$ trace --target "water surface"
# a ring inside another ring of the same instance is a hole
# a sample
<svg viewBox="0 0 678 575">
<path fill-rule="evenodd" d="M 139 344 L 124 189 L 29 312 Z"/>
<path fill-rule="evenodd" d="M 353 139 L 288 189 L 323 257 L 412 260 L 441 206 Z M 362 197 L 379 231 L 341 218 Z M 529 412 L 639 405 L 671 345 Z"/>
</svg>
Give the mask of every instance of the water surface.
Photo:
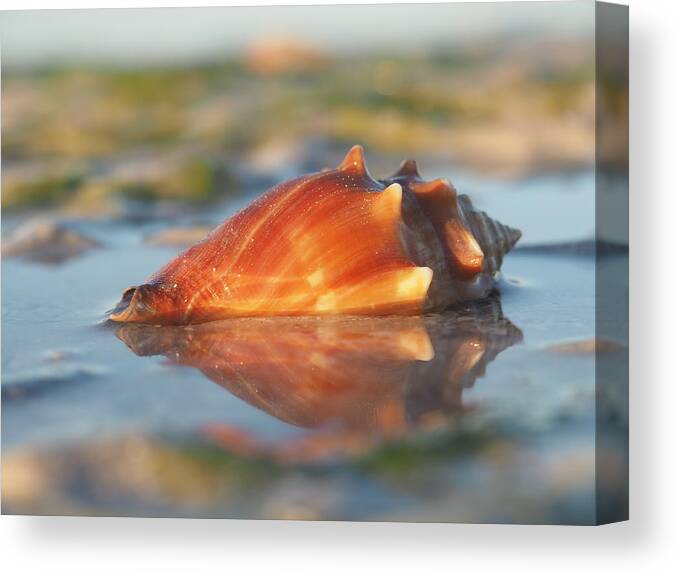
<svg viewBox="0 0 678 575">
<path fill-rule="evenodd" d="M 176 249 L 146 245 L 143 237 L 155 230 L 196 220 L 214 224 L 248 200 L 246 196 L 213 212 L 160 221 L 77 221 L 78 228 L 99 240 L 103 246 L 59 265 L 44 265 L 20 259 L 3 260 L 2 294 L 3 456 L 10 460 L 10 480 L 28 469 L 36 476 L 49 477 L 33 489 L 11 490 L 4 502 L 11 512 L 394 520 L 592 523 L 595 518 L 595 357 L 590 351 L 562 352 L 562 343 L 590 341 L 595 335 L 595 258 L 589 254 L 574 255 L 557 249 L 513 252 L 506 260 L 497 293 L 487 301 L 420 318 L 359 318 L 231 321 L 187 328 L 119 327 L 104 323 L 105 315 L 125 287 L 136 284 L 176 254 Z M 592 217 L 593 177 L 588 173 L 500 183 L 464 174 L 456 186 L 494 216 L 523 229 L 525 245 L 543 245 L 588 239 L 593 228 Z M 626 255 L 609 255 L 604 264 L 624 274 Z M 5 231 L 20 222 L 6 218 Z"/>
</svg>

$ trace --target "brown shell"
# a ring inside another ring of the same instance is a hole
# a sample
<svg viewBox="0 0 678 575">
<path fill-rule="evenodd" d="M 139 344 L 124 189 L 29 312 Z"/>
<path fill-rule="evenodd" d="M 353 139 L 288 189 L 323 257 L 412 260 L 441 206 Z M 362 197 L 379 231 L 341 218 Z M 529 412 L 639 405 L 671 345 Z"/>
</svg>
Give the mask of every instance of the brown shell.
<svg viewBox="0 0 678 575">
<path fill-rule="evenodd" d="M 196 323 L 239 316 L 362 314 L 366 315 L 413 314 L 442 309 L 459 302 L 485 297 L 490 291 L 503 257 L 520 238 L 520 233 L 474 210 L 468 198 L 461 196 L 444 180 L 422 181 L 412 160 L 404 163 L 396 174 L 382 181 L 374 180 L 366 169 L 362 147 L 354 146 L 337 169 L 306 175 L 275 186 L 251 204 L 216 228 L 206 239 L 185 251 L 138 287 L 128 288 L 110 318 L 115 321 L 166 324 Z"/>
</svg>

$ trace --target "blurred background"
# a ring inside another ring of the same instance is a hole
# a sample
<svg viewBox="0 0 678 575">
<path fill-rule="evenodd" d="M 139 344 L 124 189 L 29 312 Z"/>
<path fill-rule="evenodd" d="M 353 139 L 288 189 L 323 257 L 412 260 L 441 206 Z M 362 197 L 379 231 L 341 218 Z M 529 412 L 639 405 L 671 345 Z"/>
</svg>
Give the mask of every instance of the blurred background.
<svg viewBox="0 0 678 575">
<path fill-rule="evenodd" d="M 594 137 L 594 74 L 591 3 L 568 3 L 497 6 L 488 4 L 294 7 L 12 12 L 0 17 L 3 68 L 2 207 L 7 211 L 45 206 L 78 215 L 119 215 L 125 201 L 213 202 L 267 180 L 274 181 L 291 174 L 335 165 L 347 147 L 359 142 L 366 147 L 375 175 L 384 175 L 406 157 L 416 157 L 425 167 L 443 163 L 505 178 L 592 168 Z"/>
<path fill-rule="evenodd" d="M 435 521 L 592 523 L 596 520 L 595 461 L 595 114 L 594 3 L 572 2 L 2 12 L 0 16 L 2 51 L 2 397 L 3 513 L 209 516 Z M 102 322 L 125 288 L 140 281 L 273 184 L 302 173 L 336 166 L 353 144 L 363 144 L 372 175 L 386 178 L 406 158 L 416 159 L 425 178 L 447 177 L 492 216 L 524 232 L 519 249 L 506 259 L 501 298 L 408 323 L 252 325 L 194 330 L 114 331 Z M 620 77 L 610 73 L 603 93 L 609 115 L 623 113 L 627 96 Z M 625 140 L 614 122 L 603 142 L 613 165 Z M 597 508 L 617 509 L 624 490 L 612 480 Z M 625 343 L 610 341 L 603 361 L 612 367 L 624 365 Z M 612 391 L 604 401 L 610 417 L 623 422 L 627 405 Z M 623 449 L 611 449 L 604 463 L 612 479 L 624 463 Z M 623 277 L 626 265 L 610 256 L 609 263 Z M 304 360 L 310 348 L 319 364 Z"/>
</svg>

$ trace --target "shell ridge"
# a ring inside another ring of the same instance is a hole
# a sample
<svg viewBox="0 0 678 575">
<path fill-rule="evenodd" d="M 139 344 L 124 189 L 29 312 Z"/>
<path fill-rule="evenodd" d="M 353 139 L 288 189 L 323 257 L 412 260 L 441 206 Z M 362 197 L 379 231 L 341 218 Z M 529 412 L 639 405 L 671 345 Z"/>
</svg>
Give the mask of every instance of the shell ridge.
<svg viewBox="0 0 678 575">
<path fill-rule="evenodd" d="M 304 286 L 307 279 L 298 274 L 287 276 L 287 271 L 304 259 L 306 251 L 297 251 L 294 257 L 290 257 L 286 265 L 275 270 L 275 275 L 259 276 L 255 279 L 250 279 L 251 284 L 256 282 L 260 288 L 260 292 L 247 297 L 238 305 L 213 306 L 205 300 L 205 307 L 223 307 L 235 310 L 239 308 L 255 312 L 257 308 L 257 302 L 267 302 L 268 306 L 278 307 L 283 303 L 301 305 L 305 302 L 310 302 L 323 296 L 310 286 L 307 289 L 309 295 L 303 298 L 296 296 L 291 297 L 280 292 L 280 287 L 291 286 Z M 397 233 L 397 225 L 401 220 L 402 187 L 398 184 L 390 186 L 390 191 L 384 190 L 377 195 L 351 200 L 354 205 L 354 209 L 344 210 L 343 214 L 351 220 L 355 218 L 355 213 L 362 204 L 367 201 L 380 208 L 386 207 L 386 220 L 392 231 L 383 240 L 391 244 L 391 250 L 396 252 L 397 257 L 394 262 L 389 263 L 388 259 L 382 259 L 379 268 L 396 266 L 401 269 L 414 268 L 414 264 L 404 255 Z M 191 299 L 189 303 L 186 316 L 188 317 L 193 306 L 199 302 L 204 294 L 214 291 L 213 287 L 223 281 L 224 276 L 229 276 L 229 271 L 225 271 L 202 287 Z M 357 292 L 364 288 L 363 283 L 369 284 L 371 277 L 360 280 L 354 277 L 354 284 Z M 334 274 L 335 285 L 341 279 L 325 267 L 320 267 L 321 275 L 328 275 L 331 281 Z M 336 289 L 336 285 L 334 290 L 341 293 L 342 298 L 349 297 L 352 292 L 344 288 Z M 283 208 L 298 214 L 299 210 L 293 210 L 295 201 L 290 201 Z M 239 278 L 240 287 L 247 287 L 248 280 L 244 277 Z M 335 192 L 326 190 L 326 196 L 323 200 L 328 201 Z M 320 287 L 330 290 L 332 282 L 324 282 Z M 336 193 L 352 193 L 351 190 L 340 190 Z M 308 258 L 306 264 L 300 267 L 308 269 L 310 265 Z M 304 190 L 300 189 L 290 192 L 297 195 Z M 263 270 L 267 268 L 265 259 L 262 263 Z M 345 224 L 334 222 L 341 229 Z M 340 271 L 344 266 L 335 265 Z M 362 250 L 359 243 L 356 248 Z M 304 182 L 304 184 L 312 185 L 312 183 Z M 318 226 L 326 224 L 319 222 Z"/>
<path fill-rule="evenodd" d="M 307 235 L 313 236 L 316 228 L 320 228 L 318 231 L 319 235 L 327 234 L 327 224 L 324 222 L 319 222 L 313 225 L 308 225 L 306 230 L 304 230 Z M 346 193 L 353 193 L 353 189 L 339 189 L 341 190 L 326 191 L 327 195 L 324 199 L 325 202 L 330 202 L 335 194 Z M 276 271 L 277 274 L 282 275 L 288 272 L 289 268 L 293 267 L 297 261 L 293 258 L 289 258 L 286 266 L 281 268 Z M 306 251 L 297 252 L 299 253 L 299 259 L 309 261 Z M 339 170 L 334 170 L 329 173 L 325 173 L 322 175 L 326 177 L 335 175 L 339 173 Z M 338 226 L 337 221 L 333 222 L 333 227 Z M 294 217 L 299 217 L 299 213 L 297 212 Z M 314 182 L 305 182 L 310 185 Z M 304 279 L 299 276 L 296 276 L 300 279 Z M 317 264 L 314 264 L 317 268 Z"/>
</svg>

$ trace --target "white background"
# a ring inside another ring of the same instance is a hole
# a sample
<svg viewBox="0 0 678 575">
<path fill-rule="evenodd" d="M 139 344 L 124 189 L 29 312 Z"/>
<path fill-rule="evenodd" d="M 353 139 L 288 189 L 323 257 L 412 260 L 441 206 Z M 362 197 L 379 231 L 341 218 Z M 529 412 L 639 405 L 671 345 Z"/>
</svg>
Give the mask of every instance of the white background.
<svg viewBox="0 0 678 575">
<path fill-rule="evenodd" d="M 678 3 L 673 0 L 629 0 L 631 19 L 631 341 L 631 522 L 600 528 L 389 524 L 203 520 L 111 519 L 0 517 L 0 561 L 5 573 L 140 573 L 162 569 L 165 573 L 214 571 L 235 573 L 264 572 L 326 573 L 369 572 L 410 573 L 565 573 L 655 573 L 678 572 L 678 475 L 677 471 L 678 435 L 674 422 L 678 417 L 678 381 L 674 364 L 678 354 L 674 294 L 678 287 L 675 279 L 678 173 L 678 89 Z M 169 0 L 61 2 L 0 1 L 2 8 L 144 6 L 165 6 L 186 4 Z M 201 0 L 200 5 L 236 4 Z M 273 2 L 241 2 L 245 4 L 285 3 Z"/>
</svg>

